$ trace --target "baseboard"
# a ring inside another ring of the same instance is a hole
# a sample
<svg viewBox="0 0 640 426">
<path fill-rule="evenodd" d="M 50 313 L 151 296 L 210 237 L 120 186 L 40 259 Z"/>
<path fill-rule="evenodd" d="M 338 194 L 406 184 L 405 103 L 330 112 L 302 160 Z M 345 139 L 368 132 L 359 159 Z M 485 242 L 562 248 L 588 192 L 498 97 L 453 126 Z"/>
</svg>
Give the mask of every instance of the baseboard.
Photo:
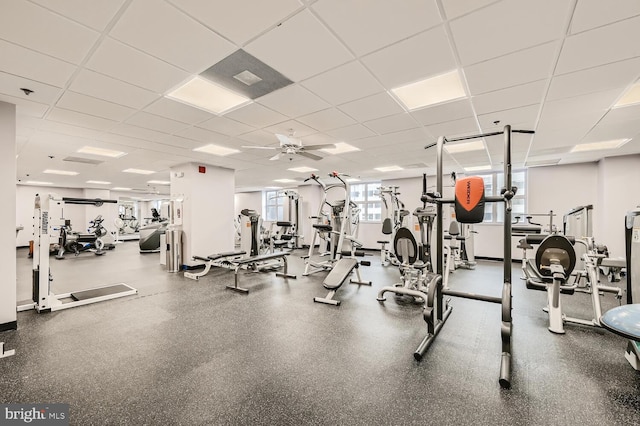
<svg viewBox="0 0 640 426">
<path fill-rule="evenodd" d="M 0 332 L 12 330 L 16 330 L 17 328 L 17 319 L 16 321 L 8 322 L 9 323 L 0 324 Z"/>
</svg>

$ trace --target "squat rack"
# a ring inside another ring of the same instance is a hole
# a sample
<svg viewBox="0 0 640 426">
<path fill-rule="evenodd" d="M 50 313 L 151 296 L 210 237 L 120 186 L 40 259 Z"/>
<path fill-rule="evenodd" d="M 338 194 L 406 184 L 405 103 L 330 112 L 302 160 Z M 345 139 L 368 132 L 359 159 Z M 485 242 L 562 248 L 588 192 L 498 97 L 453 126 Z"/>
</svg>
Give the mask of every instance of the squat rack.
<svg viewBox="0 0 640 426">
<path fill-rule="evenodd" d="M 444 143 L 483 138 L 498 135 L 504 135 L 504 185 L 499 196 L 485 196 L 485 202 L 504 202 L 504 272 L 502 292 L 501 297 L 489 296 L 443 289 L 441 279 L 435 279 L 429 289 L 423 316 L 428 328 L 428 333 L 414 353 L 415 360 L 420 361 L 437 336 L 448 317 L 452 309 L 444 299 L 445 295 L 501 304 L 501 331 L 502 350 L 499 381 L 501 388 L 509 388 L 511 383 L 511 345 L 512 323 L 511 309 L 512 297 L 511 285 L 512 281 L 511 222 L 512 199 L 517 190 L 512 184 L 511 141 L 512 133 L 534 134 L 532 130 L 512 130 L 510 125 L 506 125 L 503 130 L 494 132 L 451 138 L 440 136 L 435 144 L 425 145 L 425 150 L 436 145 L 437 167 L 436 175 L 437 181 L 436 192 L 422 195 L 424 199 L 436 203 L 437 209 L 436 221 L 437 225 L 437 251 L 436 268 L 437 278 L 443 277 L 443 204 L 455 203 L 455 199 L 442 199 L 443 185 L 443 147 Z"/>
</svg>

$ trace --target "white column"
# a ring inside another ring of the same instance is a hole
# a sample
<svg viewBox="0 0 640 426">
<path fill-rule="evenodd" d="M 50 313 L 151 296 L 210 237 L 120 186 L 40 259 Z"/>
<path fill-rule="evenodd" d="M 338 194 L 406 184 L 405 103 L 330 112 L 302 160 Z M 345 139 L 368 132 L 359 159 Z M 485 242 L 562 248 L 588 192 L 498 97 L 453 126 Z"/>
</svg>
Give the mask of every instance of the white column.
<svg viewBox="0 0 640 426">
<path fill-rule="evenodd" d="M 234 204 L 235 178 L 233 170 L 204 164 L 190 163 L 171 167 L 171 198 L 183 198 L 183 221 L 182 225 L 183 233 L 182 257 L 184 265 L 193 265 L 197 263 L 190 260 L 193 255 L 205 256 L 210 254 L 234 250 Z M 199 168 L 204 166 L 204 174 Z"/>
<path fill-rule="evenodd" d="M 17 328 L 16 303 L 16 245 L 9 243 L 15 239 L 16 205 L 16 105 L 0 102 L 0 192 L 4 198 L 0 208 L 0 241 L 4 242 L 0 247 L 0 269 L 2 273 L 0 280 L 0 331 Z"/>
</svg>

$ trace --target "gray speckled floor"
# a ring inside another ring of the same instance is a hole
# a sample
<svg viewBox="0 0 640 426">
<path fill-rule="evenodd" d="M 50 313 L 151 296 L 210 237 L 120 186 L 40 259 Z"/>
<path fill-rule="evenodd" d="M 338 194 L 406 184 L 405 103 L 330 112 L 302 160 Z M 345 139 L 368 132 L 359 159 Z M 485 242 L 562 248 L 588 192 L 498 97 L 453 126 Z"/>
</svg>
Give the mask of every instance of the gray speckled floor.
<svg viewBox="0 0 640 426">
<path fill-rule="evenodd" d="M 17 349 L 17 355 L 0 361 L 0 402 L 62 402 L 71 404 L 71 424 L 204 424 L 208 425 L 265 424 L 290 425 L 310 424 L 557 425 L 640 425 L 640 377 L 623 358 L 626 340 L 600 329 L 568 325 L 566 335 L 553 335 L 546 329 L 545 293 L 525 289 L 518 266 L 514 264 L 514 347 L 512 389 L 503 391 L 497 383 L 500 358 L 499 305 L 453 298 L 453 314 L 420 364 L 411 355 L 426 333 L 420 306 L 403 303 L 391 294 L 383 306 L 375 300 L 378 289 L 393 282 L 400 276 L 394 267 L 380 267 L 377 255 L 370 258 L 372 266 L 361 269 L 363 278 L 373 280 L 373 287 L 345 284 L 335 296 L 343 302 L 339 307 L 312 303 L 313 296 L 325 296 L 320 274 L 302 278 L 303 261 L 291 255 L 290 266 L 299 279 L 284 280 L 269 274 L 244 274 L 240 283 L 251 290 L 247 296 L 224 289 L 234 279 L 231 271 L 216 269 L 197 282 L 163 271 L 156 254 L 138 255 L 136 242 L 127 242 L 101 258 L 87 254 L 58 261 L 51 259 L 55 291 L 62 292 L 124 281 L 140 291 L 136 296 L 40 315 L 30 311 L 18 314 L 19 331 L 0 334 L 8 349 Z M 457 270 L 450 280 L 453 288 L 500 295 L 502 264 L 482 261 L 474 271 Z M 18 250 L 18 299 L 30 298 L 30 263 L 25 250 Z M 591 302 L 586 295 L 563 296 L 567 314 L 589 316 Z M 617 304 L 609 295 L 602 300 L 605 310 Z"/>
</svg>

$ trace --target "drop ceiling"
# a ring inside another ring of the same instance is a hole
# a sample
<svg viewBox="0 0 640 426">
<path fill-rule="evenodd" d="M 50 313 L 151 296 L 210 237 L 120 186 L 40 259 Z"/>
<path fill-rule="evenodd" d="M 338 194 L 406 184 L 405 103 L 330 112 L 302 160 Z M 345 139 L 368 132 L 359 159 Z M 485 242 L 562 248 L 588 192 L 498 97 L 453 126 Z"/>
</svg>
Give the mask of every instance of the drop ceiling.
<svg viewBox="0 0 640 426">
<path fill-rule="evenodd" d="M 0 101 L 17 104 L 17 180 L 48 181 L 68 187 L 101 187 L 85 181 L 109 181 L 109 187 L 149 188 L 148 180 L 169 180 L 171 166 L 191 162 L 234 169 L 238 191 L 275 185 L 274 179 L 306 177 L 287 168 L 307 166 L 324 173 L 336 170 L 366 179 L 406 177 L 435 172 L 435 152 L 422 148 L 441 135 L 454 136 L 497 130 L 505 124 L 537 131 L 534 136 L 515 136 L 517 168 L 554 162 L 559 164 L 596 161 L 606 156 L 640 154 L 640 105 L 611 108 L 640 77 L 640 1 L 618 0 L 614 6 L 601 0 L 504 0 L 500 1 L 416 0 L 391 1 L 291 0 L 212 2 L 208 0 L 91 0 L 62 2 L 14 0 L 3 3 L 0 23 Z M 167 98 L 167 93 L 241 49 L 278 72 L 294 83 L 253 100 L 250 104 L 218 116 Z M 460 73 L 467 97 L 409 112 L 389 93 L 392 88 L 456 70 Z M 277 145 L 275 134 L 291 131 L 307 145 L 345 142 L 361 150 L 337 155 L 320 152 L 324 158 L 316 162 L 302 157 L 270 161 L 273 151 L 242 149 L 247 145 Z M 488 139 L 484 151 L 445 154 L 445 170 L 462 172 L 465 167 L 489 165 L 498 170 L 502 160 L 499 140 Z M 571 148 L 577 144 L 622 138 L 631 140 L 618 149 L 571 154 Z M 77 153 L 85 145 L 128 153 L 120 158 L 109 158 Z M 223 157 L 192 151 L 210 143 L 240 151 Z M 76 171 L 76 177 L 42 174 L 45 169 Z M 381 174 L 374 168 L 397 165 L 406 170 Z M 64 161 L 68 156 L 99 160 L 98 164 Z M 149 176 L 121 172 L 128 168 L 152 170 Z M 19 89 L 33 90 L 29 96 Z"/>
</svg>

